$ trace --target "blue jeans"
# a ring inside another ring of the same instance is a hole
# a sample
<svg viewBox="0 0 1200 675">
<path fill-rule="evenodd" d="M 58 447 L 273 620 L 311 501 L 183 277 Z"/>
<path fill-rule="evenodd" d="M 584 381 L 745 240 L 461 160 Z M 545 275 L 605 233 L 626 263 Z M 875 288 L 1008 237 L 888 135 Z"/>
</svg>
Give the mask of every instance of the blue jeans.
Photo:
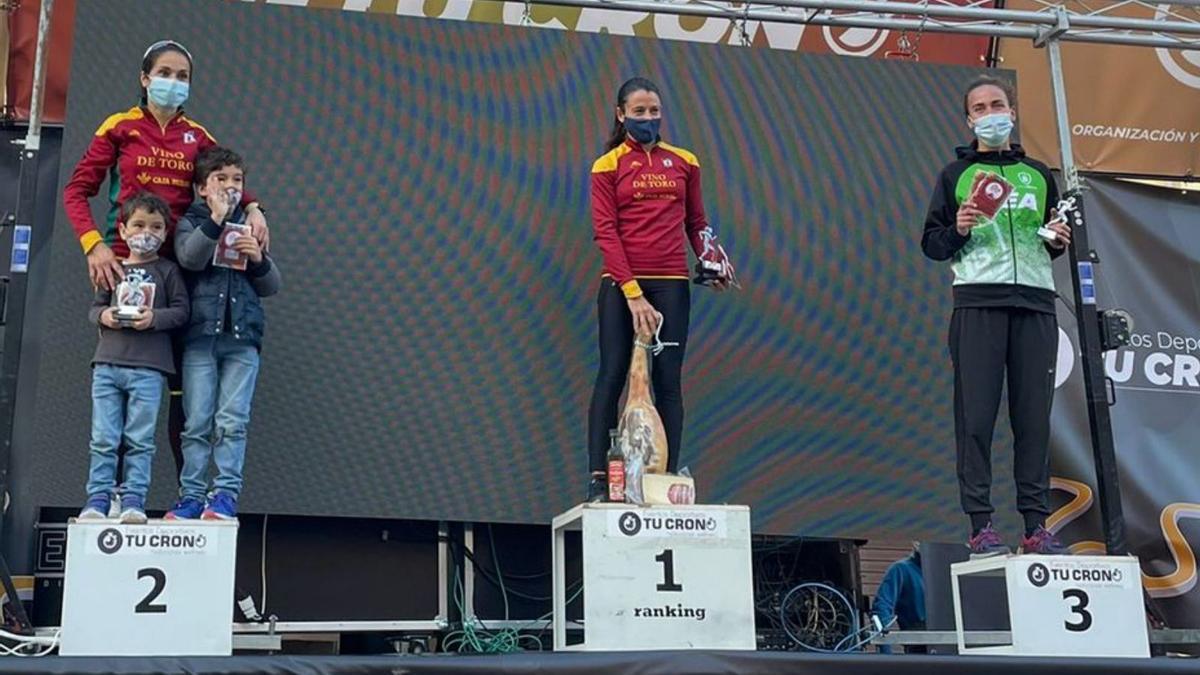
<svg viewBox="0 0 1200 675">
<path fill-rule="evenodd" d="M 89 496 L 114 492 L 119 449 L 124 439 L 124 475 L 120 493 L 145 498 L 150 484 L 152 462 L 155 451 L 154 436 L 165 380 L 165 375 L 157 370 L 98 364 L 93 368 L 92 389 L 93 409 L 90 448 L 90 466 L 87 492 Z"/>
<path fill-rule="evenodd" d="M 250 409 L 260 362 L 259 352 L 255 347 L 235 339 L 233 335 L 223 333 L 219 336 L 190 341 L 185 346 L 183 356 L 183 400 L 185 423 L 182 439 L 183 467 L 180 478 L 182 497 L 203 500 L 206 494 L 207 476 L 210 458 L 215 462 L 218 474 L 214 482 L 214 488 L 229 493 L 236 498 L 240 495 Z"/>
</svg>

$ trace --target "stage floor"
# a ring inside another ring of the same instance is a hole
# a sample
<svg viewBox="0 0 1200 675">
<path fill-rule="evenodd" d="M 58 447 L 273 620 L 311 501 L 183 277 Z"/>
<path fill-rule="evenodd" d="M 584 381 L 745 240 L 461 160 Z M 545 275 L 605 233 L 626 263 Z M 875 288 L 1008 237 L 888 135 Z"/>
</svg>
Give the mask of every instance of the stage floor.
<svg viewBox="0 0 1200 675">
<path fill-rule="evenodd" d="M 1159 658 L 1145 660 L 1037 658 L 1020 657 L 888 656 L 869 654 L 834 655 L 770 652 L 686 652 L 588 653 L 527 653 L 497 656 L 428 655 L 414 656 L 257 656 L 169 658 L 110 658 L 52 657 L 40 659 L 0 658 L 0 672 L 27 673 L 93 673 L 156 674 L 160 673 L 351 674 L 419 675 L 425 673 L 512 674 L 622 675 L 637 674 L 742 675 L 863 675 L 883 673 L 890 675 L 923 675 L 939 672 L 969 675 L 998 673 L 1028 675 L 1113 675 L 1200 672 L 1200 660 Z"/>
</svg>

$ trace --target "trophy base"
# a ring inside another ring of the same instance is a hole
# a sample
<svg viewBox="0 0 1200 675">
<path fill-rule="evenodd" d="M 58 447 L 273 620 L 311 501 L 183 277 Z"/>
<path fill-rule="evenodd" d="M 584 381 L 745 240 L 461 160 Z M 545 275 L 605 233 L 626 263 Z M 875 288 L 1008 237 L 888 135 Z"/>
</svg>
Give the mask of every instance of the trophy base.
<svg viewBox="0 0 1200 675">
<path fill-rule="evenodd" d="M 693 284 L 704 286 L 710 286 L 716 284 L 721 278 L 721 266 L 714 264 L 701 261 L 696 264 L 695 269 L 696 275 L 693 279 Z"/>
<path fill-rule="evenodd" d="M 1038 236 L 1048 242 L 1053 243 L 1058 240 L 1058 235 L 1054 230 L 1044 227 L 1039 227 L 1037 231 Z"/>
</svg>

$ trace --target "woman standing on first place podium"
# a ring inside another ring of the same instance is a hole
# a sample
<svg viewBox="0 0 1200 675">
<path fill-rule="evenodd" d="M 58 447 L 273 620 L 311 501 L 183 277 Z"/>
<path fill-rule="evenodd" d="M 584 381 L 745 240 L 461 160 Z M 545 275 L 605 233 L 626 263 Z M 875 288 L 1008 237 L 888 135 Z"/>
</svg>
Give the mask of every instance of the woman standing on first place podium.
<svg viewBox="0 0 1200 675">
<path fill-rule="evenodd" d="M 613 129 L 607 144 L 607 152 L 594 162 L 591 174 L 591 197 L 594 238 L 603 256 L 603 271 L 598 298 L 600 365 L 589 409 L 588 445 L 590 478 L 588 501 L 603 499 L 607 490 L 605 464 L 612 429 L 617 425 L 619 400 L 628 375 L 634 334 L 654 334 L 661 327 L 659 338 L 669 346 L 654 357 L 651 377 L 656 409 L 663 421 L 668 443 L 668 471 L 674 472 L 678 465 L 684 413 L 681 388 L 681 370 L 687 344 L 690 303 L 686 241 L 696 254 L 712 260 L 722 271 L 706 275 L 706 284 L 721 292 L 732 281 L 732 271 L 708 224 L 702 201 L 699 161 L 693 153 L 661 141 L 662 102 L 657 85 L 639 76 L 624 83 L 618 91 Z"/>
</svg>

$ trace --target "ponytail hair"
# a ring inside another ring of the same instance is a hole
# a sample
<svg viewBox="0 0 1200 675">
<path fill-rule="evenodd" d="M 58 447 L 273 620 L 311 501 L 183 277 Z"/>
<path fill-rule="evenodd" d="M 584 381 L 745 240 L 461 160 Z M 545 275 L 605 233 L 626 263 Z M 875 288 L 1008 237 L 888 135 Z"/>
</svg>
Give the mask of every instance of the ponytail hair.
<svg viewBox="0 0 1200 675">
<path fill-rule="evenodd" d="M 658 87 L 651 81 L 643 77 L 634 77 L 622 84 L 618 91 L 616 107 L 623 110 L 629 96 L 639 91 L 644 91 L 656 94 L 661 97 L 661 93 Z M 614 123 L 606 144 L 606 151 L 610 151 L 625 142 L 626 132 L 623 124 L 620 119 L 614 115 Z"/>
</svg>

